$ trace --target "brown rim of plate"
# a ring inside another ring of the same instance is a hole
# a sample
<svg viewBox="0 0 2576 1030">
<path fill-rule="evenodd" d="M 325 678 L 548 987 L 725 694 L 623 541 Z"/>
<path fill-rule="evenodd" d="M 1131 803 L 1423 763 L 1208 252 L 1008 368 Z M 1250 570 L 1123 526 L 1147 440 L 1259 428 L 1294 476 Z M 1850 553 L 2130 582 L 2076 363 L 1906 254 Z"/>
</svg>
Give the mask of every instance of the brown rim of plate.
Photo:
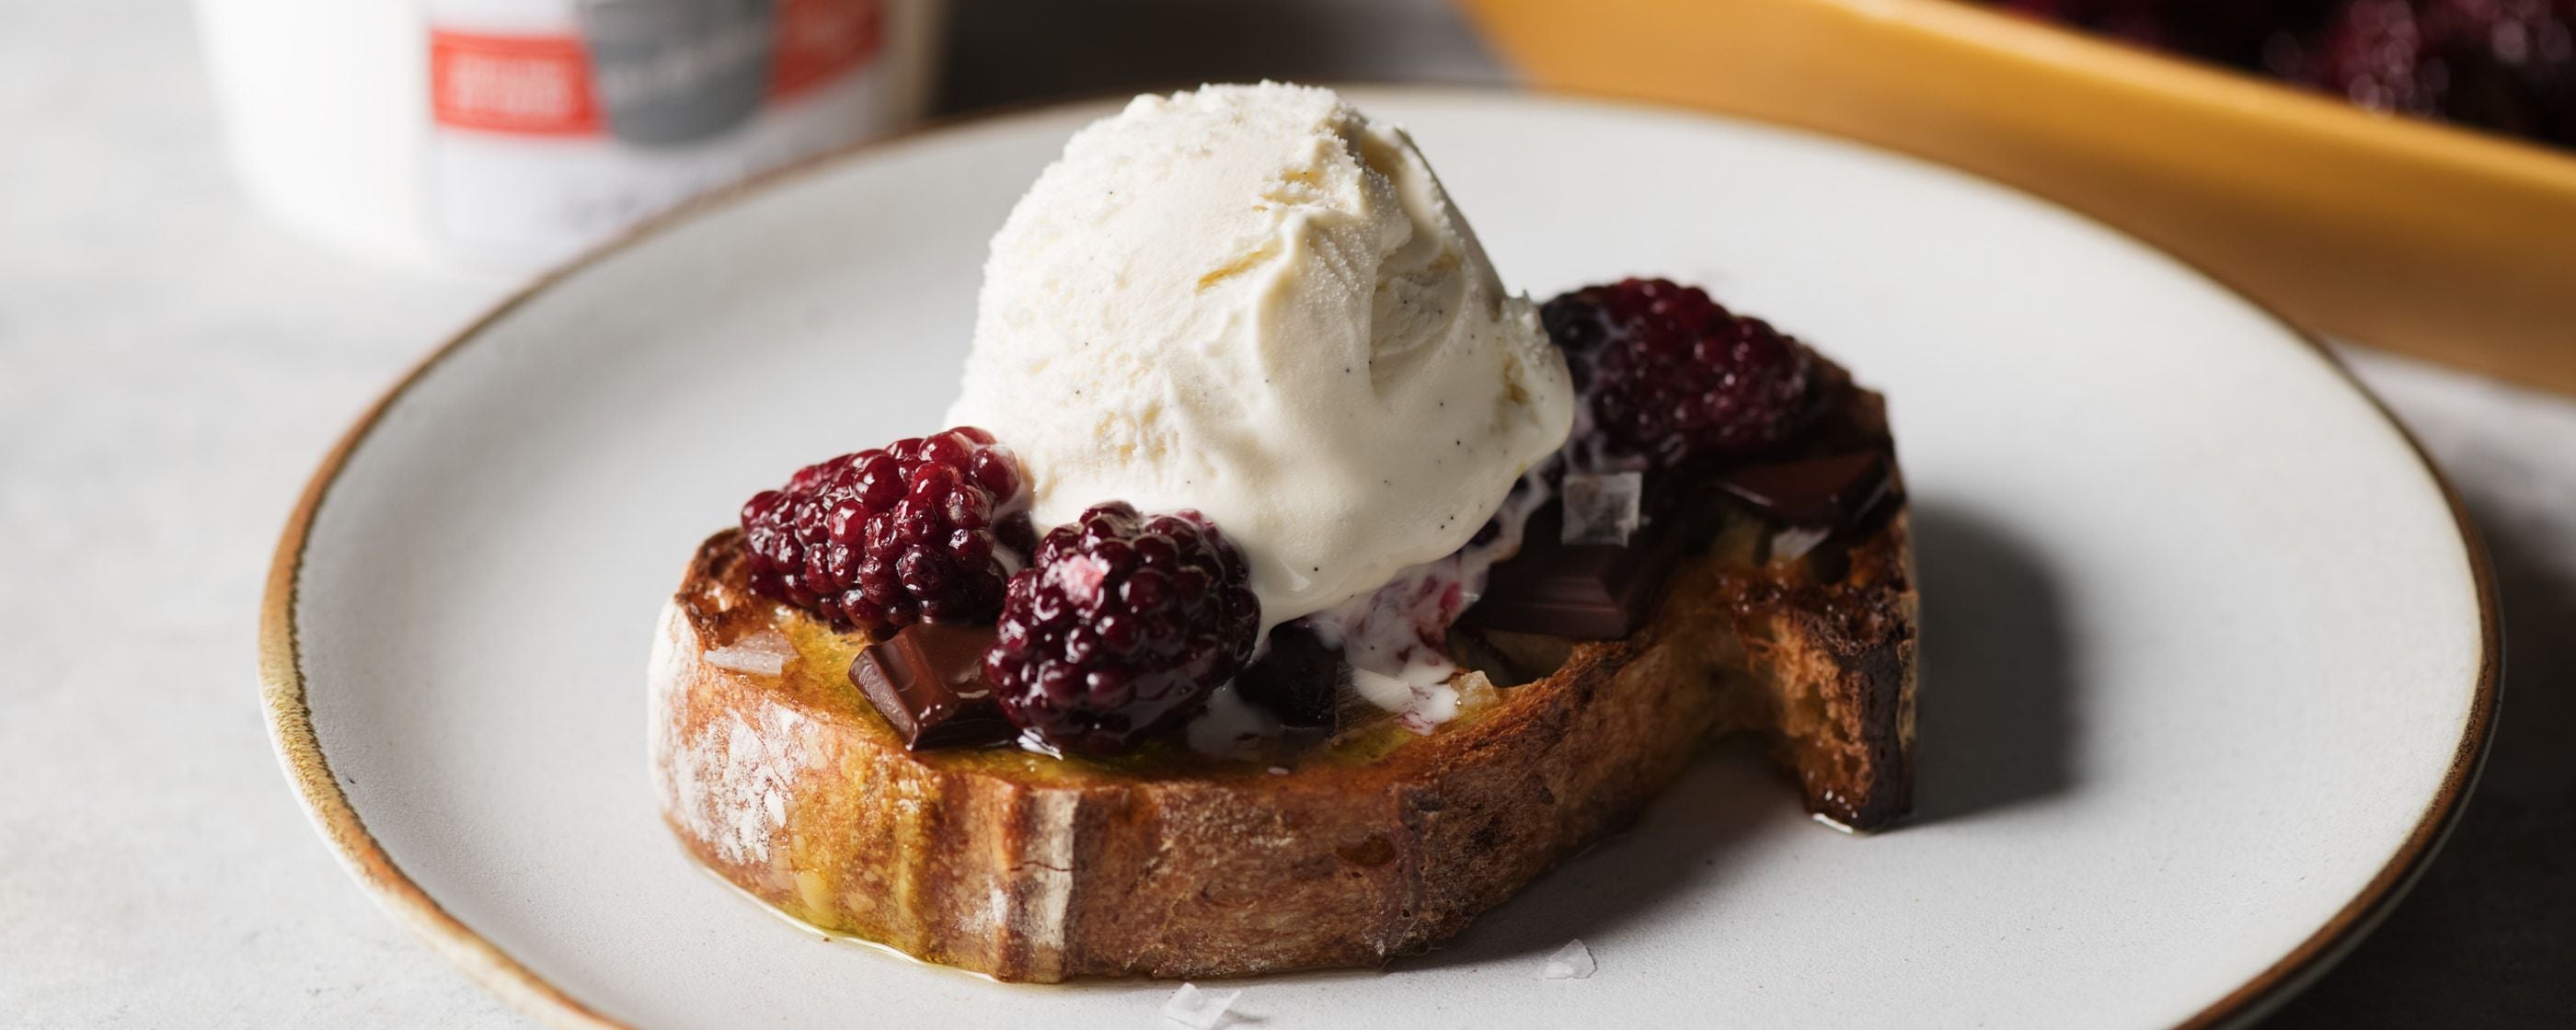
<svg viewBox="0 0 2576 1030">
<path fill-rule="evenodd" d="M 993 127 L 1121 100 L 1125 94 L 1048 102 L 931 121 L 901 132 L 815 155 L 695 199 L 640 225 L 539 277 L 440 344 L 387 389 L 333 446 L 305 487 L 287 521 L 269 570 L 260 617 L 259 672 L 266 720 L 282 765 L 313 822 L 358 881 L 387 911 L 470 977 L 518 1009 L 552 1027 L 625 1028 L 554 985 L 453 916 L 406 875 L 366 827 L 332 771 L 310 719 L 294 618 L 303 554 L 316 513 L 350 459 L 393 405 L 446 359 L 552 285 L 687 220 L 724 208 L 753 193 L 852 159 L 974 127 Z M 1820 133 L 1673 105 L 1575 94 L 1466 87 L 1342 83 L 1343 91 L 1481 100 L 1537 98 L 1738 122 L 1821 139 L 1962 176 L 2056 210 L 2161 254 L 2257 309 L 2309 348 L 2396 431 L 2446 500 L 2468 562 L 2479 606 L 2481 655 L 2471 708 L 2439 791 L 2395 854 L 2343 908 L 2271 966 L 2177 1025 L 2185 1030 L 2242 1024 L 2271 1010 L 2321 975 L 2360 942 L 2411 888 L 2447 837 L 2481 772 L 2498 702 L 2502 654 L 2494 581 L 2486 550 L 2453 486 L 2400 420 L 2318 339 L 2196 266 L 2050 200 L 1934 162 Z"/>
</svg>

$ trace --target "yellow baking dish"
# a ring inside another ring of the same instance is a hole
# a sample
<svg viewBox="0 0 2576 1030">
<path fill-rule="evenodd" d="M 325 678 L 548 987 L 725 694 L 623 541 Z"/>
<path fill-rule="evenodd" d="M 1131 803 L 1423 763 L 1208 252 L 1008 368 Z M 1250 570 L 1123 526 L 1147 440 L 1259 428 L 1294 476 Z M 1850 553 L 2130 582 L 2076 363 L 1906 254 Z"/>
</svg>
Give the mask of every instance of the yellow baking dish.
<svg viewBox="0 0 2576 1030">
<path fill-rule="evenodd" d="M 2360 110 L 2333 98 L 1948 0 L 1463 0 L 1495 46 L 1540 86 L 1692 104 L 1845 135 L 1972 170 L 2071 205 L 2175 252 L 2313 329 L 2576 393 L 2576 153 Z"/>
</svg>

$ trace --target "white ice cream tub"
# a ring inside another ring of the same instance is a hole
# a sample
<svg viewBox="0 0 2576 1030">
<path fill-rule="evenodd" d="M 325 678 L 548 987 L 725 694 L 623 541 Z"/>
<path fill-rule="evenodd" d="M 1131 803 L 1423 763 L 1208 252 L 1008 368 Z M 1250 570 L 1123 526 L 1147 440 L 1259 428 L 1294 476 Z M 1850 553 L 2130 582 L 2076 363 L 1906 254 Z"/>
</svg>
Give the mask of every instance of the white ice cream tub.
<svg viewBox="0 0 2576 1030">
<path fill-rule="evenodd" d="M 916 122 L 927 106 L 938 48 L 941 0 L 196 0 L 201 30 L 233 157 L 252 195 L 286 221 L 324 239 L 362 252 L 445 263 L 530 267 L 558 261 L 694 195 L 772 167 Z"/>
</svg>

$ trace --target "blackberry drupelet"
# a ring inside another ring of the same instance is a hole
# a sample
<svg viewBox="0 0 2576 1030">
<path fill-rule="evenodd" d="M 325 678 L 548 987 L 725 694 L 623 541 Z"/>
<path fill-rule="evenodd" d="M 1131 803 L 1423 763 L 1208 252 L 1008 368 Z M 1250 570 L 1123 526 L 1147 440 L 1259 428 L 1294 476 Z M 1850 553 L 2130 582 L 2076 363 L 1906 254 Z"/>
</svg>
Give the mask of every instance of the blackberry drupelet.
<svg viewBox="0 0 2576 1030">
<path fill-rule="evenodd" d="M 1054 528 L 1037 548 L 1034 564 L 1011 578 L 999 623 L 999 640 L 985 657 L 985 672 L 1010 720 L 1058 749 L 1098 755 L 1115 754 L 1182 723 L 1249 658 L 1259 627 L 1259 604 L 1249 588 L 1246 562 L 1215 526 L 1193 511 L 1147 517 L 1121 501 L 1092 506 L 1075 524 Z"/>
<path fill-rule="evenodd" d="M 1667 467 L 1704 455 L 1736 460 L 1754 456 L 1791 436 L 1810 412 L 1813 354 L 1759 319 L 1734 315 L 1699 289 L 1660 280 L 1631 279 L 1561 295 L 1544 305 L 1541 318 L 1550 336 L 1565 352 L 1590 415 L 1591 431 L 1614 452 L 1646 456 Z"/>
<path fill-rule="evenodd" d="M 762 492 L 746 503 L 740 515 L 755 590 L 845 627 L 856 627 L 881 638 L 912 622 L 988 622 L 1000 612 L 1006 579 L 1035 544 L 1024 480 L 1013 454 L 982 429 L 960 427 L 926 437 L 904 439 L 886 448 L 859 451 L 803 468 L 780 490 Z"/>
</svg>

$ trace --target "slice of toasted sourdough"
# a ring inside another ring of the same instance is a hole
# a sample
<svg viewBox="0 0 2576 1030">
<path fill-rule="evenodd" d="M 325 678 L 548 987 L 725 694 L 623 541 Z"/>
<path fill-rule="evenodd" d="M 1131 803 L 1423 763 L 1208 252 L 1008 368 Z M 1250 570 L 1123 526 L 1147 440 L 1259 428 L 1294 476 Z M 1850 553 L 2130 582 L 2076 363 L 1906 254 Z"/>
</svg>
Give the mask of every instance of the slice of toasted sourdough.
<svg viewBox="0 0 2576 1030">
<path fill-rule="evenodd" d="M 1902 494 L 1856 533 L 1807 555 L 1773 560 L 1769 528 L 1740 516 L 1676 573 L 1648 624 L 1624 640 L 1596 642 L 1488 633 L 1482 642 L 1534 678 L 1466 672 L 1461 716 L 1420 736 L 1387 719 L 1347 731 L 1285 764 L 1218 760 L 1172 745 L 1114 761 L 1064 760 L 1004 748 L 910 752 L 846 676 L 866 640 L 750 593 L 738 532 L 719 533 L 700 547 L 661 623 L 650 672 L 652 771 L 666 819 L 695 857 L 756 898 L 812 926 L 1007 980 L 1052 981 L 1087 975 L 1206 977 L 1379 963 L 1442 941 L 1554 865 L 1627 822 L 1717 734 L 1762 732 L 1817 816 L 1849 829 L 1879 829 L 1910 805 L 1917 610 Z M 1876 396 L 1855 390 L 1866 418 L 1883 428 Z"/>
</svg>

